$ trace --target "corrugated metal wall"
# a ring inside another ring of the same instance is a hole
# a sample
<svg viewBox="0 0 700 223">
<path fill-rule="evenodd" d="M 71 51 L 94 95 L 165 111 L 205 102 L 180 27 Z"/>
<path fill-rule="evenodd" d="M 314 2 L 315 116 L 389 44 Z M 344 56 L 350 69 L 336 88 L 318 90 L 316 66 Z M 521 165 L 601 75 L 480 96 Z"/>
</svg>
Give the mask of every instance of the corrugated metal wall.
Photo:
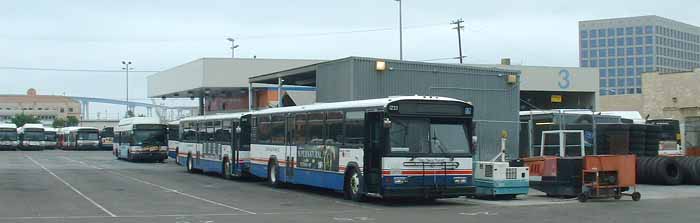
<svg viewBox="0 0 700 223">
<path fill-rule="evenodd" d="M 519 86 L 506 83 L 506 74 L 515 74 L 519 72 L 496 69 L 471 67 L 459 65 L 386 60 L 388 69 L 380 73 L 374 69 L 377 59 L 352 57 L 329 63 L 320 64 L 317 73 L 317 102 L 326 102 L 365 99 L 404 95 L 425 95 L 450 97 L 472 102 L 475 107 L 475 119 L 477 123 L 477 131 L 480 159 L 489 160 L 499 152 L 501 131 L 506 130 L 508 134 L 507 146 L 509 157 L 517 158 L 518 150 L 518 138 Z"/>
</svg>

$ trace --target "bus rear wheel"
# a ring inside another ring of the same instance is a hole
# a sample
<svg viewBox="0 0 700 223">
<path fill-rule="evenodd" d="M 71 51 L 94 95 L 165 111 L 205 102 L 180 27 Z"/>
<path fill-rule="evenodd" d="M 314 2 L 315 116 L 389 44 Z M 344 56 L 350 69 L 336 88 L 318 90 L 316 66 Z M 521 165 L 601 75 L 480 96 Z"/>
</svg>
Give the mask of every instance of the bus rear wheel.
<svg viewBox="0 0 700 223">
<path fill-rule="evenodd" d="M 186 166 L 187 172 L 192 173 L 194 173 L 193 163 L 192 156 L 190 155 L 188 155 L 187 160 L 187 164 Z"/>
<path fill-rule="evenodd" d="M 222 175 L 224 179 L 228 179 L 228 180 L 232 179 L 230 163 L 228 159 L 225 159 L 223 163 L 222 171 Z"/>
<path fill-rule="evenodd" d="M 358 201 L 359 202 L 364 200 L 364 196 L 361 192 L 360 189 L 361 185 L 360 180 L 360 175 L 356 168 L 352 167 L 354 168 L 351 168 L 346 172 L 344 190 L 344 195 L 345 199 L 350 199 L 354 201 Z"/>
<path fill-rule="evenodd" d="M 282 184 L 279 181 L 279 172 L 277 162 L 274 160 L 272 160 L 268 165 L 268 174 L 267 180 L 269 185 L 274 187 L 278 187 Z"/>
</svg>

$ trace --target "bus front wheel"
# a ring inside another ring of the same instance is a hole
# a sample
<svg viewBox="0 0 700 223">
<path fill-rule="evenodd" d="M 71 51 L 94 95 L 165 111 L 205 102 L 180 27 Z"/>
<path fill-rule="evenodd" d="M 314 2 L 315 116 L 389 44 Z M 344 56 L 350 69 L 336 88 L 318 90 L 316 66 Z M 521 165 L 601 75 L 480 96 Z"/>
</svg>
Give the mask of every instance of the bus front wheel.
<svg viewBox="0 0 700 223">
<path fill-rule="evenodd" d="M 361 192 L 360 189 L 361 185 L 360 180 L 360 175 L 356 168 L 352 167 L 354 168 L 351 168 L 346 172 L 344 190 L 344 195 L 345 199 L 350 199 L 354 201 L 358 201 L 359 202 L 364 200 L 364 196 Z"/>
<path fill-rule="evenodd" d="M 192 156 L 190 155 L 188 155 L 187 159 L 187 163 L 186 167 L 188 172 L 191 173 L 193 173 L 194 172 Z"/>
<path fill-rule="evenodd" d="M 269 185 L 274 187 L 278 187 L 280 186 L 279 177 L 279 172 L 277 162 L 274 160 L 272 160 L 268 165 L 268 174 L 267 180 Z"/>
<path fill-rule="evenodd" d="M 232 179 L 230 164 L 229 160 L 227 159 L 225 159 L 223 163 L 222 172 L 223 179 L 224 178 L 229 180 Z"/>
</svg>

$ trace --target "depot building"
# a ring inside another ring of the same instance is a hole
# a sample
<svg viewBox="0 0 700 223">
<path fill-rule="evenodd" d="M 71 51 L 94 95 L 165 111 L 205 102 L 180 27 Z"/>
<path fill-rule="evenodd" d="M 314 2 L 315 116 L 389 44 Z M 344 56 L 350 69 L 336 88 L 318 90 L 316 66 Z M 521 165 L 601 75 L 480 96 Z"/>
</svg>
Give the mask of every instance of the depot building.
<svg viewBox="0 0 700 223">
<path fill-rule="evenodd" d="M 579 108 L 596 108 L 598 75 L 594 69 L 582 68 L 564 68 L 568 74 L 562 74 L 562 68 L 526 67 L 503 64 L 489 65 L 468 65 L 418 62 L 359 57 L 348 57 L 331 61 L 313 60 L 205 58 L 190 62 L 148 77 L 148 96 L 156 98 L 188 98 L 199 101 L 200 114 L 257 110 L 272 107 L 301 105 L 319 102 L 331 102 L 377 98 L 404 95 L 419 95 L 451 97 L 470 102 L 475 106 L 474 116 L 479 140 L 479 159 L 486 160 L 497 155 L 502 132 L 507 132 L 507 147 L 516 158 L 519 130 L 519 110 L 524 109 L 542 109 L 566 107 Z M 562 80 L 568 80 L 568 85 L 562 85 Z"/>
</svg>

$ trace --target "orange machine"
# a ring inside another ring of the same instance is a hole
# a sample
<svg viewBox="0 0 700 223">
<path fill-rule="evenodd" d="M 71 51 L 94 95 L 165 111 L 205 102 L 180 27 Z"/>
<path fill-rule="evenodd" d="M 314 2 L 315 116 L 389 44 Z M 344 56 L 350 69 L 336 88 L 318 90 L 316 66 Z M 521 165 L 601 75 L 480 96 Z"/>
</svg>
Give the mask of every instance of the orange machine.
<svg viewBox="0 0 700 223">
<path fill-rule="evenodd" d="M 578 197 L 579 201 L 584 202 L 591 198 L 607 198 L 612 197 L 619 200 L 624 195 L 631 196 L 634 201 L 638 201 L 641 197 L 640 193 L 636 191 L 636 155 L 593 155 L 591 156 L 585 156 L 583 162 L 583 188 L 582 192 Z M 631 187 L 634 193 L 628 194 L 622 192 L 629 190 Z"/>
</svg>

